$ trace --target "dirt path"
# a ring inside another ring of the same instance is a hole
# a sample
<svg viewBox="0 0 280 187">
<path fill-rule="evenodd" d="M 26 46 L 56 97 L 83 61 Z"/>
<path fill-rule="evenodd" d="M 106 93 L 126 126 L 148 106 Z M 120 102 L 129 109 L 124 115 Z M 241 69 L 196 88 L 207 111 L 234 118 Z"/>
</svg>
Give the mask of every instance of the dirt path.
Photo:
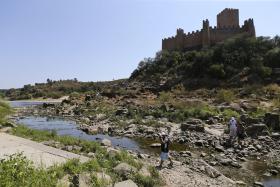
<svg viewBox="0 0 280 187">
<path fill-rule="evenodd" d="M 4 133 L 0 133 L 0 159 L 5 158 L 9 155 L 22 152 L 24 156 L 26 156 L 29 160 L 33 161 L 36 166 L 40 166 L 47 167 L 51 166 L 55 164 L 59 164 L 67 161 L 67 160 L 76 158 L 81 160 L 83 162 L 89 159 L 86 157 L 58 149 L 51 147 L 26 139 L 11 135 Z"/>
</svg>

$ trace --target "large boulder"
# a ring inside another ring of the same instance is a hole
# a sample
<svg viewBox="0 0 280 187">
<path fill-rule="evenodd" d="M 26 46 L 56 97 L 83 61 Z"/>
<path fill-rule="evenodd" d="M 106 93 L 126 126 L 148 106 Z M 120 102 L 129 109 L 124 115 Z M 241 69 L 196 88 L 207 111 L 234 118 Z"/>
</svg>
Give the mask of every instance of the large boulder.
<svg viewBox="0 0 280 187">
<path fill-rule="evenodd" d="M 125 180 L 127 181 L 123 181 L 115 184 L 114 187 L 139 187 L 131 180 Z"/>
<path fill-rule="evenodd" d="M 240 116 L 241 123 L 242 122 L 244 122 L 246 126 L 252 125 L 253 124 L 257 124 L 261 122 L 261 119 L 255 118 L 253 118 L 246 114 L 244 114 Z"/>
<path fill-rule="evenodd" d="M 133 173 L 137 172 L 137 169 L 134 167 L 126 163 L 121 163 L 119 164 L 115 167 L 113 169 L 115 172 L 124 178 L 128 178 L 129 175 Z"/>
<path fill-rule="evenodd" d="M 221 174 L 221 173 L 213 167 L 209 165 L 208 164 L 205 168 L 205 171 L 208 176 L 212 178 L 216 178 L 222 175 Z"/>
<path fill-rule="evenodd" d="M 98 179 L 100 180 L 103 181 L 108 184 L 112 183 L 112 180 L 110 176 L 102 172 L 100 172 L 96 173 L 97 180 Z"/>
<path fill-rule="evenodd" d="M 205 132 L 205 130 L 203 122 L 199 119 L 191 119 L 187 121 L 186 122 L 181 124 L 181 130 L 184 131 L 188 131 L 186 130 L 200 132 Z"/>
<path fill-rule="evenodd" d="M 143 166 L 139 171 L 140 174 L 146 177 L 151 177 L 151 174 L 147 167 Z"/>
<path fill-rule="evenodd" d="M 280 130 L 279 114 L 273 113 L 266 113 L 264 119 L 265 123 L 268 127 L 273 129 L 274 130 Z"/>
<path fill-rule="evenodd" d="M 264 134 L 263 133 L 267 128 L 268 127 L 264 124 L 260 124 L 262 123 L 258 124 L 254 124 L 249 126 L 245 129 L 247 135 L 250 136 L 255 136 L 253 137 L 260 135 Z"/>
<path fill-rule="evenodd" d="M 74 175 L 72 179 L 72 182 L 74 186 L 85 187 L 89 187 L 91 184 L 91 177 L 89 173 L 83 173 L 75 175 Z"/>
<path fill-rule="evenodd" d="M 64 187 L 71 187 L 69 186 L 73 185 L 70 180 L 70 175 L 68 174 L 66 175 L 59 180 L 58 181 L 57 186 Z"/>
</svg>

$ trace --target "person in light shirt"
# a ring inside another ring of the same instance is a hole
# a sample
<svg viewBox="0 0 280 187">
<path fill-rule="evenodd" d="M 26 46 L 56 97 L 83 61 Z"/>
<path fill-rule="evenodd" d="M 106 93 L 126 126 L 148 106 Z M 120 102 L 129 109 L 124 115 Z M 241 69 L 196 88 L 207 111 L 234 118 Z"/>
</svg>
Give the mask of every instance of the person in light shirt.
<svg viewBox="0 0 280 187">
<path fill-rule="evenodd" d="M 229 133 L 230 137 L 229 142 L 232 146 L 237 136 L 237 122 L 235 118 L 233 117 L 232 117 L 229 122 L 229 126 L 230 134 Z"/>
</svg>

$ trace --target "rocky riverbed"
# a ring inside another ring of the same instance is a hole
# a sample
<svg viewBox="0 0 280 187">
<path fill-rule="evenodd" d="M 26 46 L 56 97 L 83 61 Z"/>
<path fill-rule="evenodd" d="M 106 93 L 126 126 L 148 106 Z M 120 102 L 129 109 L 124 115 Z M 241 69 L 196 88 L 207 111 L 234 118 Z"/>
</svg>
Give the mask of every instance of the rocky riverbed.
<svg viewBox="0 0 280 187">
<path fill-rule="evenodd" d="M 277 177 L 280 170 L 279 160 L 278 156 L 280 152 L 280 143 L 279 139 L 280 135 L 276 130 L 271 130 L 279 125 L 279 116 L 274 113 L 268 113 L 262 118 L 253 118 L 246 115 L 241 116 L 240 119 L 246 126 L 246 137 L 232 146 L 228 146 L 228 140 L 227 127 L 224 119 L 220 116 L 214 116 L 205 120 L 194 118 L 190 118 L 183 123 L 170 122 L 167 118 L 156 118 L 153 116 L 147 116 L 138 123 L 134 120 L 124 119 L 124 123 L 120 124 L 108 117 L 108 114 L 82 115 L 76 111 L 88 109 L 82 106 L 67 100 L 59 104 L 47 103 L 40 106 L 19 109 L 17 114 L 13 118 L 20 118 L 26 116 L 46 116 L 53 117 L 57 116 L 77 122 L 80 129 L 89 134 L 109 134 L 112 136 L 121 136 L 129 138 L 139 138 L 145 141 L 145 147 L 151 147 L 148 149 L 158 149 L 158 132 L 166 132 L 167 128 L 171 128 L 170 136 L 173 142 L 174 146 L 171 154 L 176 163 L 174 168 L 165 168 L 159 171 L 167 181 L 168 186 L 218 186 L 251 185 L 260 186 L 266 184 L 266 178 Z M 131 152 L 145 161 L 156 166 L 159 160 L 155 157 L 148 154 L 142 154 Z M 127 115 L 128 109 L 124 107 L 120 107 L 115 111 L 114 115 L 120 116 Z M 158 122 L 154 125 L 145 125 L 151 122 L 156 121 Z M 280 184 L 276 182 L 276 185 Z"/>
</svg>

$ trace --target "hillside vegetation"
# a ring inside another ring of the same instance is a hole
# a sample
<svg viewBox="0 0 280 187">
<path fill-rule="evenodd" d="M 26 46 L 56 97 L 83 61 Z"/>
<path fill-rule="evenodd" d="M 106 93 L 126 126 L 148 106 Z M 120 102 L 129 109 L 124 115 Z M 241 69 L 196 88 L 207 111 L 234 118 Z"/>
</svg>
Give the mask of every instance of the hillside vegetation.
<svg viewBox="0 0 280 187">
<path fill-rule="evenodd" d="M 276 68 L 280 68 L 280 38 L 277 36 L 273 38 L 263 37 L 251 38 L 244 36 L 240 36 L 231 39 L 207 49 L 203 49 L 199 51 L 185 51 L 187 52 L 177 51 L 172 52 L 164 51 L 158 52 L 155 58 L 148 58 L 140 62 L 138 67 L 131 75 L 130 80 L 135 81 L 146 82 L 155 85 L 160 85 L 169 88 L 179 83 L 183 83 L 185 87 L 204 87 L 227 86 L 238 86 L 249 83 L 269 83 L 276 81 L 275 76 L 278 76 Z"/>
<path fill-rule="evenodd" d="M 70 80 L 64 80 L 54 81 L 49 79 L 48 78 L 46 83 L 35 83 L 35 85 L 24 85 L 24 87 L 18 89 L 0 90 L 0 97 L 1 95 L 5 97 L 6 97 L 10 100 L 21 100 L 39 98 L 52 98 L 56 99 L 61 97 L 67 95 L 78 93 L 83 93 L 90 92 L 94 90 L 96 92 L 100 92 L 107 89 L 107 87 L 114 87 L 114 85 L 119 84 L 124 81 L 122 80 L 111 81 L 105 82 L 80 82 L 76 79 Z"/>
</svg>

